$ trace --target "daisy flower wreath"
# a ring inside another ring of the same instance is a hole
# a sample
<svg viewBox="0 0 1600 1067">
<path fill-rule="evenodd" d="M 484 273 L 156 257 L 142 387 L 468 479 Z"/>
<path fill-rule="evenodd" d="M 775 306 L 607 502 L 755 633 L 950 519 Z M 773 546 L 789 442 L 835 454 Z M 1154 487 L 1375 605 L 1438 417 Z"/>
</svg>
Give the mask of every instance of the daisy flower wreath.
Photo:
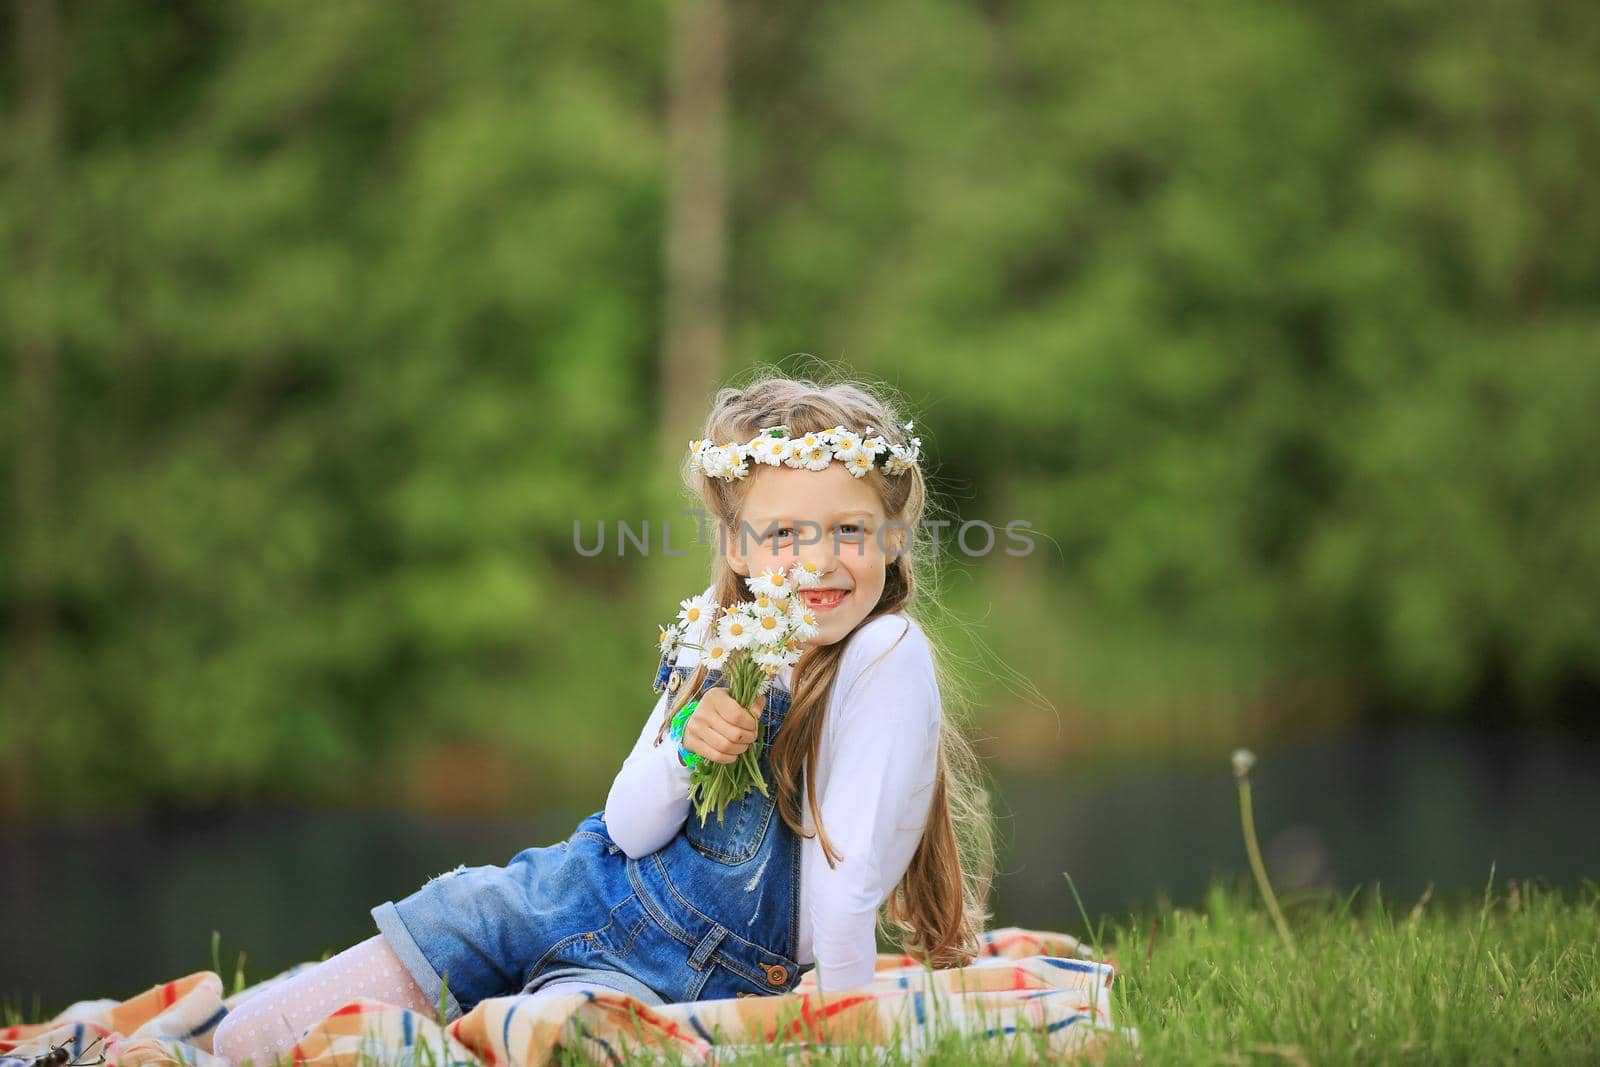
<svg viewBox="0 0 1600 1067">
<path fill-rule="evenodd" d="M 790 439 L 786 426 L 779 425 L 763 429 L 756 437 L 745 443 L 731 442 L 718 445 L 705 438 L 689 441 L 691 469 L 706 476 L 726 480 L 744 479 L 750 472 L 749 462 L 819 471 L 835 460 L 840 461 L 855 478 L 864 477 L 882 457 L 882 471 L 888 475 L 898 475 L 906 472 L 920 460 L 920 437 L 909 436 L 907 445 L 891 444 L 872 427 L 859 434 L 842 426 Z M 903 424 L 908 436 L 913 427 L 913 421 Z"/>
<path fill-rule="evenodd" d="M 660 629 L 660 645 L 664 656 L 683 646 L 699 650 L 708 669 L 720 670 L 731 697 L 747 711 L 783 668 L 797 663 L 801 655 L 800 644 L 818 633 L 816 617 L 796 592 L 820 583 L 814 564 L 801 562 L 785 570 L 766 570 L 745 581 L 754 599 L 735 604 L 716 619 L 718 605 L 706 594 L 682 600 L 676 621 Z M 699 702 L 696 698 L 673 717 L 668 735 L 679 745 L 679 758 L 691 768 L 690 799 L 703 827 L 709 814 L 715 813 L 720 824 L 728 805 L 755 789 L 770 796 L 758 762 L 766 743 L 764 722 L 756 715 L 757 737 L 732 763 L 722 764 L 691 753 L 682 744 L 683 733 Z"/>
</svg>

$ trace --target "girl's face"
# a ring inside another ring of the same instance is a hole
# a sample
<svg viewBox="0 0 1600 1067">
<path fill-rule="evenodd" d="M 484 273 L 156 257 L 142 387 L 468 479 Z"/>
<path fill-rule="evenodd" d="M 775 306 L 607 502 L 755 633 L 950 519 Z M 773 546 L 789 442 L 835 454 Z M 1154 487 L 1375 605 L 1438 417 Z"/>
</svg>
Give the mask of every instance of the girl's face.
<svg viewBox="0 0 1600 1067">
<path fill-rule="evenodd" d="M 736 573 L 749 578 L 765 569 L 785 570 L 802 561 L 814 561 L 821 578 L 817 588 L 800 593 L 815 614 L 820 631 L 806 646 L 829 645 L 846 637 L 875 607 L 883 591 L 888 557 L 904 545 L 905 526 L 888 523 L 878 494 L 865 479 L 852 476 L 841 463 L 831 463 L 822 471 L 754 465 L 738 531 L 726 533 L 725 555 Z"/>
</svg>

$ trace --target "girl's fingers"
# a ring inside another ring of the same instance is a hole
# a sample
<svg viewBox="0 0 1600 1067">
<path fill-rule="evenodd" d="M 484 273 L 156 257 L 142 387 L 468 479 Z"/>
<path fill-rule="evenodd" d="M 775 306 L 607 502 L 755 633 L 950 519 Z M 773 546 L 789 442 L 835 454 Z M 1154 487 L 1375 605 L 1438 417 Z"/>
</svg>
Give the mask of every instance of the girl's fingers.
<svg viewBox="0 0 1600 1067">
<path fill-rule="evenodd" d="M 745 717 L 741 720 L 711 719 L 707 725 L 729 744 L 742 748 L 754 740 L 755 730 L 751 720 Z"/>
<path fill-rule="evenodd" d="M 746 746 L 754 740 L 755 732 L 753 728 L 742 723 L 719 723 L 716 728 L 718 735 L 728 744 L 740 749 Z"/>
<path fill-rule="evenodd" d="M 719 763 L 731 763 L 736 756 L 730 754 L 726 745 L 722 743 L 714 743 L 708 746 L 709 750 L 705 757 Z"/>
<path fill-rule="evenodd" d="M 730 763 L 732 759 L 726 756 L 719 745 L 709 744 L 702 741 L 691 742 L 686 739 L 684 743 L 688 750 L 701 758 L 719 763 Z"/>
<path fill-rule="evenodd" d="M 755 721 L 759 716 L 764 695 L 758 699 L 754 716 L 724 692 L 717 698 L 710 702 L 710 708 L 713 713 L 712 720 L 724 727 L 720 732 L 725 736 L 742 744 L 747 744 L 755 738 Z"/>
<path fill-rule="evenodd" d="M 685 738 L 693 737 L 694 742 L 712 753 L 706 757 L 719 762 L 730 762 L 745 750 L 755 740 L 755 729 L 746 726 L 729 724 L 715 714 L 707 716 L 702 722 L 698 709 L 690 719 L 685 731 Z M 695 748 L 687 739 L 684 745 L 700 755 L 708 755 Z"/>
<path fill-rule="evenodd" d="M 720 754 L 726 752 L 734 747 L 735 740 L 723 732 L 720 727 L 708 724 L 702 732 L 703 744 Z"/>
<path fill-rule="evenodd" d="M 698 712 L 691 720 L 685 733 L 694 732 L 698 743 L 712 753 L 708 757 L 720 762 L 730 762 L 747 745 L 740 742 L 736 736 L 737 731 L 730 729 L 714 716 L 709 717 L 703 722 L 697 722 Z"/>
</svg>

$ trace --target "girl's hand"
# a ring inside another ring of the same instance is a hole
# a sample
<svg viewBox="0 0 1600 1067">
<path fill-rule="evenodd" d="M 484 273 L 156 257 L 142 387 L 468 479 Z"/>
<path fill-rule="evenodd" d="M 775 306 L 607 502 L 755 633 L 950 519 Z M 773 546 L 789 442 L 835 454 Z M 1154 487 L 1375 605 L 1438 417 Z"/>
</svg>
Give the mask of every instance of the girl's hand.
<svg viewBox="0 0 1600 1067">
<path fill-rule="evenodd" d="M 758 718 L 764 709 L 765 694 L 759 695 L 750 711 L 737 703 L 726 688 L 714 687 L 705 692 L 685 725 L 682 742 L 688 751 L 717 763 L 732 763 L 755 741 Z"/>
</svg>

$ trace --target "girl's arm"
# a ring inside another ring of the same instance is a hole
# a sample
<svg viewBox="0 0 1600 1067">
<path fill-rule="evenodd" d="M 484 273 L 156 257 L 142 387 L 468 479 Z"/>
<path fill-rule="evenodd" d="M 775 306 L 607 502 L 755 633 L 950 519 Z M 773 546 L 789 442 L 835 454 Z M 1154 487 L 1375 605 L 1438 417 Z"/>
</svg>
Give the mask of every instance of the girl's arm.
<svg viewBox="0 0 1600 1067">
<path fill-rule="evenodd" d="M 654 742 L 666 713 L 670 691 L 663 691 L 643 730 L 611 785 L 603 817 L 612 840 L 632 859 L 650 854 L 668 842 L 683 823 L 688 814 L 690 770 L 678 759 L 677 744 L 665 736 L 658 747 Z"/>
<path fill-rule="evenodd" d="M 836 868 L 820 865 L 818 881 L 807 901 L 819 987 L 828 992 L 855 988 L 872 982 L 877 951 L 875 934 L 878 909 L 905 872 L 927 822 L 937 768 L 940 701 L 931 650 L 920 628 L 902 615 L 877 618 L 853 634 L 842 661 L 819 750 L 819 770 L 827 770 L 817 798 L 824 830 L 839 857 Z"/>
</svg>

